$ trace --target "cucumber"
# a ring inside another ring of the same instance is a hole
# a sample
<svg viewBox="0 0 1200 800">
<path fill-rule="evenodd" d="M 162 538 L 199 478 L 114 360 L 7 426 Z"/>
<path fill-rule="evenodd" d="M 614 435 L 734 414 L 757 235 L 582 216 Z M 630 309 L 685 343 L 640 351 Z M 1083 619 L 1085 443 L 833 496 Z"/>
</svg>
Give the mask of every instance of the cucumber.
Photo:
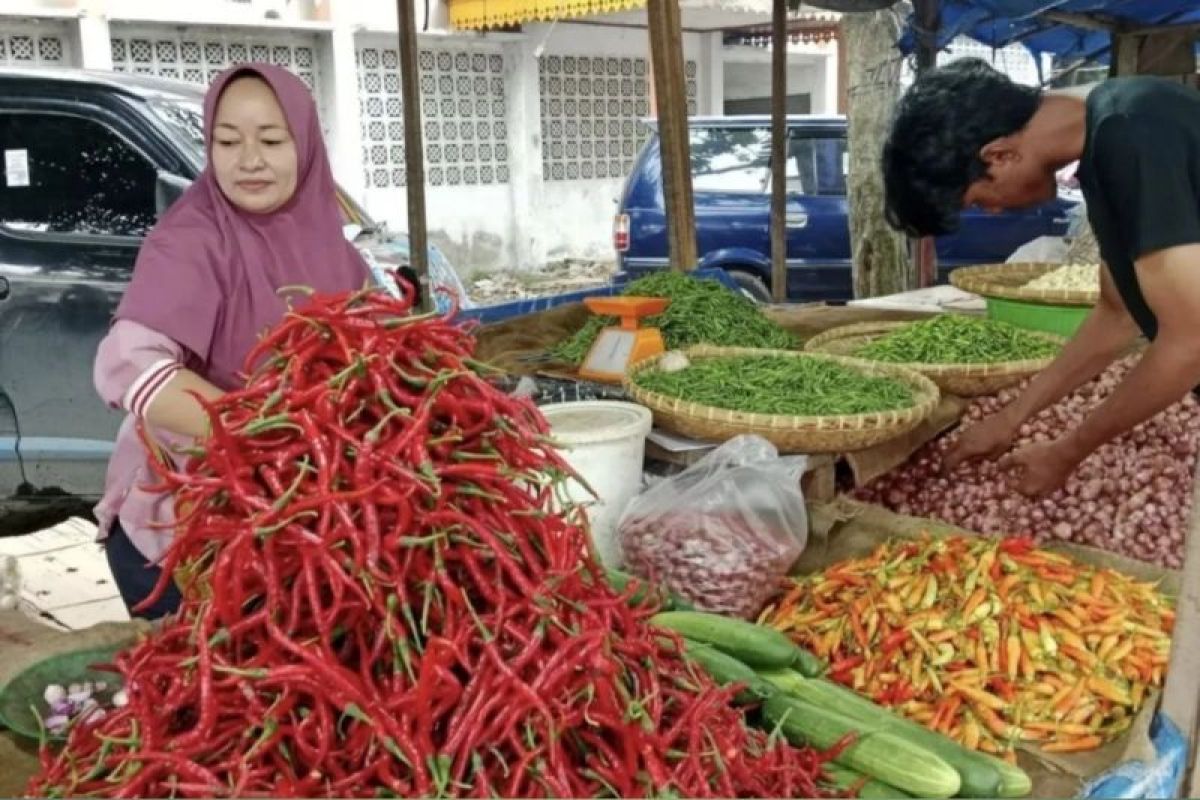
<svg viewBox="0 0 1200 800">
<path fill-rule="evenodd" d="M 807 678 L 815 678 L 823 676 L 825 674 L 827 667 L 826 663 L 809 651 L 797 645 L 798 654 L 793 666 L 800 674 Z"/>
<path fill-rule="evenodd" d="M 975 754 L 980 756 L 993 766 L 1000 774 L 1000 784 L 997 796 L 1001 798 L 1017 798 L 1024 797 L 1030 794 L 1032 790 L 1032 781 L 1029 775 L 1018 766 L 984 753 Z"/>
<path fill-rule="evenodd" d="M 670 611 L 657 614 L 650 619 L 651 624 L 672 630 L 684 637 L 706 644 L 755 668 L 778 669 L 791 666 L 799 660 L 801 651 L 786 635 L 774 629 L 744 621 L 715 614 L 693 611 Z"/>
<path fill-rule="evenodd" d="M 767 697 L 774 691 L 773 687 L 746 664 L 710 646 L 684 638 L 686 656 L 693 660 L 721 686 L 733 683 L 742 683 L 747 685 L 735 698 L 738 702 L 747 703 L 758 702 Z"/>
<path fill-rule="evenodd" d="M 638 589 L 630 596 L 629 605 L 637 606 L 644 603 L 648 594 L 655 593 L 662 597 L 662 610 L 689 610 L 693 607 L 680 597 L 645 580 L 613 568 L 605 568 L 607 583 L 618 593 L 624 593 L 631 581 L 639 584 Z"/>
<path fill-rule="evenodd" d="M 797 697 L 807 679 L 797 670 L 789 669 L 780 669 L 778 670 L 759 670 L 758 674 L 778 689 Z"/>
<path fill-rule="evenodd" d="M 1010 771 L 1016 771 L 1011 777 L 1014 791 L 1019 789 L 1020 776 L 1024 776 L 1028 794 L 1029 779 L 1023 771 L 997 759 L 968 749 L 941 734 L 879 706 L 851 690 L 826 680 L 803 678 L 793 671 L 785 671 L 782 675 L 774 673 L 762 676 L 788 693 L 805 701 L 842 714 L 863 725 L 895 734 L 936 754 L 957 771 L 962 781 L 958 796 L 970 798 L 986 798 L 1019 796 L 1002 794 L 1003 774 L 995 765 L 1000 762 Z"/>
<path fill-rule="evenodd" d="M 858 737 L 834 759 L 838 763 L 916 796 L 926 798 L 948 798 L 958 794 L 962 782 L 955 769 L 933 753 L 898 735 L 872 729 L 849 717 L 777 691 L 763 705 L 764 717 L 794 743 L 807 743 L 819 749 L 830 749 L 849 733 Z"/>
<path fill-rule="evenodd" d="M 854 796 L 862 800 L 886 800 L 911 796 L 896 788 L 864 775 L 856 771 L 835 763 L 825 763 L 822 769 L 828 780 L 825 781 L 843 792 L 858 788 Z"/>
</svg>

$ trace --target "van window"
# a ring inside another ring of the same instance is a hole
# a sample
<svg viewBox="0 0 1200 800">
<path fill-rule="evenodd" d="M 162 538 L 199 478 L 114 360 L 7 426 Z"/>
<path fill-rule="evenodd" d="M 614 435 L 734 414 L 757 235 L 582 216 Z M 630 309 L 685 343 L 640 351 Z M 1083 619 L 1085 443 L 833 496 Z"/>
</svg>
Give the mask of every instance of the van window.
<svg viewBox="0 0 1200 800">
<path fill-rule="evenodd" d="M 79 234 L 136 237 L 144 236 L 154 223 L 156 171 L 141 153 L 104 125 L 82 117 L 45 113 L 5 113 L 0 113 L 0 148 L 4 162 L 4 178 L 0 185 L 0 226 L 26 233 Z"/>
<path fill-rule="evenodd" d="M 842 196 L 846 194 L 847 143 L 844 137 L 823 137 L 801 136 L 793 133 L 789 143 L 790 155 L 787 173 L 787 187 L 789 193 L 813 196 Z"/>
<path fill-rule="evenodd" d="M 753 128 L 737 127 L 691 128 L 690 144 L 694 191 L 761 194 L 768 189 L 770 175 L 770 130 L 766 127 Z"/>
</svg>

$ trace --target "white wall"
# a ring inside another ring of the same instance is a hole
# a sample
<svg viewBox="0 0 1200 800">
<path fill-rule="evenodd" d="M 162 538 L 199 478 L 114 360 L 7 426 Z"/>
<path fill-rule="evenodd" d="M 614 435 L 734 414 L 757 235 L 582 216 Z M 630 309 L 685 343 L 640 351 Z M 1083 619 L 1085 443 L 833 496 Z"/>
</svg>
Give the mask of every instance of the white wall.
<svg viewBox="0 0 1200 800">
<path fill-rule="evenodd" d="M 817 45 L 791 44 L 788 50 L 788 94 L 810 94 L 812 114 L 835 114 L 837 102 L 837 57 L 836 46 L 830 43 Z M 724 78 L 725 85 L 724 96 L 729 99 L 765 98 L 770 96 L 771 53 L 769 48 L 748 46 L 731 46 L 723 48 Z"/>
<path fill-rule="evenodd" d="M 533 240 L 534 251 L 552 259 L 567 256 L 590 258 L 612 258 L 612 224 L 616 206 L 625 178 L 623 174 L 603 179 L 560 181 L 544 176 L 539 201 L 534 207 L 531 219 L 524 229 L 524 234 Z M 640 29 L 621 29 L 559 23 L 555 25 L 528 26 L 527 31 L 533 48 L 544 47 L 543 56 L 592 55 L 619 56 L 649 59 L 648 33 Z M 705 40 L 699 33 L 685 33 L 683 40 L 684 59 L 697 63 L 697 81 L 701 81 L 705 70 L 700 64 L 706 53 Z M 708 105 L 712 98 L 703 91 L 698 91 L 697 108 L 698 113 L 713 113 Z M 647 70 L 646 81 L 653 79 Z"/>
<path fill-rule="evenodd" d="M 422 49 L 502 53 L 508 178 L 474 185 L 426 184 L 427 216 L 431 237 L 465 273 L 477 268 L 534 268 L 549 260 L 567 257 L 612 258 L 611 230 L 615 204 L 628 170 L 647 134 L 639 120 L 650 116 L 649 36 L 644 28 L 574 23 L 525 25 L 521 34 L 449 32 L 445 0 L 431 0 L 428 27 L 423 18 L 424 0 L 414 0 Z M 13 28 L 16 12 L 57 19 L 21 24 L 61 31 L 66 52 L 61 62 L 105 70 L 113 67 L 110 38 L 139 30 L 163 39 L 207 36 L 280 40 L 311 46 L 316 61 L 310 71 L 327 136 L 336 177 L 374 215 L 399 231 L 407 228 L 406 193 L 398 181 L 373 182 L 363 152 L 380 143 L 368 139 L 364 126 L 380 118 L 367 115 L 356 56 L 365 41 L 395 50 L 395 0 L 191 0 L 0 0 L 0 28 Z M 750 90 L 726 83 L 725 68 L 731 54 L 718 33 L 685 33 L 683 43 L 694 114 L 721 114 L 724 96 Z M 567 109 L 585 98 L 581 80 L 575 93 L 568 89 L 567 59 L 584 59 L 605 69 L 603 83 L 593 77 L 592 91 L 604 94 L 604 111 L 594 111 L 591 133 L 582 130 L 583 118 Z M 795 51 L 791 84 L 811 92 L 816 112 L 829 101 L 827 58 Z M 761 68 L 765 87 L 770 52 L 743 48 L 749 52 L 732 56 Z M 540 83 L 559 80 L 556 116 Z M 388 171 L 403 166 L 390 153 L 403 140 L 388 133 Z M 124 68 L 183 71 L 160 63 L 122 64 Z M 278 10 L 280 19 L 264 20 L 265 10 Z M 577 138 L 567 125 L 580 125 Z"/>
</svg>

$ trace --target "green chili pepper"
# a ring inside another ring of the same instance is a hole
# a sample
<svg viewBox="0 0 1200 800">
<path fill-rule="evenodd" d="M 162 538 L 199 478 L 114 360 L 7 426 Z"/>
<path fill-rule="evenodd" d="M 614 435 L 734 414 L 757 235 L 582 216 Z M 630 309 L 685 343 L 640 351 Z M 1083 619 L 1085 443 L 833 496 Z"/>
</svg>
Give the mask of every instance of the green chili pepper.
<svg viewBox="0 0 1200 800">
<path fill-rule="evenodd" d="M 979 364 L 1036 359 L 1056 355 L 1061 348 L 1052 341 L 1004 322 L 955 314 L 943 314 L 928 320 L 906 325 L 859 348 L 854 356 L 892 363 L 955 364 Z"/>
<path fill-rule="evenodd" d="M 659 328 L 668 349 L 679 349 L 702 343 L 717 346 L 735 346 L 774 349 L 794 349 L 797 343 L 793 335 L 762 314 L 751 299 L 731 291 L 716 281 L 694 278 L 675 272 L 661 272 L 633 281 L 622 291 L 623 296 L 668 297 L 672 301 L 663 314 L 645 319 L 644 326 Z M 601 330 L 618 322 L 614 317 L 593 317 L 573 336 L 552 349 L 552 355 L 565 362 L 581 363 Z"/>
<path fill-rule="evenodd" d="M 647 390 L 705 405 L 745 412 L 780 415 L 822 416 L 867 413 L 907 408 L 913 404 L 912 390 L 891 378 L 870 376 L 833 361 L 802 356 L 751 355 L 747 356 L 724 356 L 699 360 L 683 370 L 669 373 L 651 370 L 640 373 L 635 378 L 636 384 Z"/>
</svg>

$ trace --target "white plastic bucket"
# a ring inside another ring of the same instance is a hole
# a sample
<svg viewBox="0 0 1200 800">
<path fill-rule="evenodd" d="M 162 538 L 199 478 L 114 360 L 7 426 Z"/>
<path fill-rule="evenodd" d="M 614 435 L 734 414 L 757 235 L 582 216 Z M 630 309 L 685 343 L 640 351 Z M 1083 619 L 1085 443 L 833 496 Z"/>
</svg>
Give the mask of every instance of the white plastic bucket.
<svg viewBox="0 0 1200 800">
<path fill-rule="evenodd" d="M 614 568 L 620 565 L 620 555 L 615 536 L 617 522 L 623 512 L 641 488 L 646 437 L 652 428 L 652 416 L 647 408 L 633 403 L 597 400 L 549 404 L 539 408 L 549 422 L 553 436 L 567 462 L 596 493 L 596 498 L 575 480 L 568 482 L 568 494 L 574 502 L 590 504 L 587 509 L 593 544 L 603 564 Z"/>
</svg>

